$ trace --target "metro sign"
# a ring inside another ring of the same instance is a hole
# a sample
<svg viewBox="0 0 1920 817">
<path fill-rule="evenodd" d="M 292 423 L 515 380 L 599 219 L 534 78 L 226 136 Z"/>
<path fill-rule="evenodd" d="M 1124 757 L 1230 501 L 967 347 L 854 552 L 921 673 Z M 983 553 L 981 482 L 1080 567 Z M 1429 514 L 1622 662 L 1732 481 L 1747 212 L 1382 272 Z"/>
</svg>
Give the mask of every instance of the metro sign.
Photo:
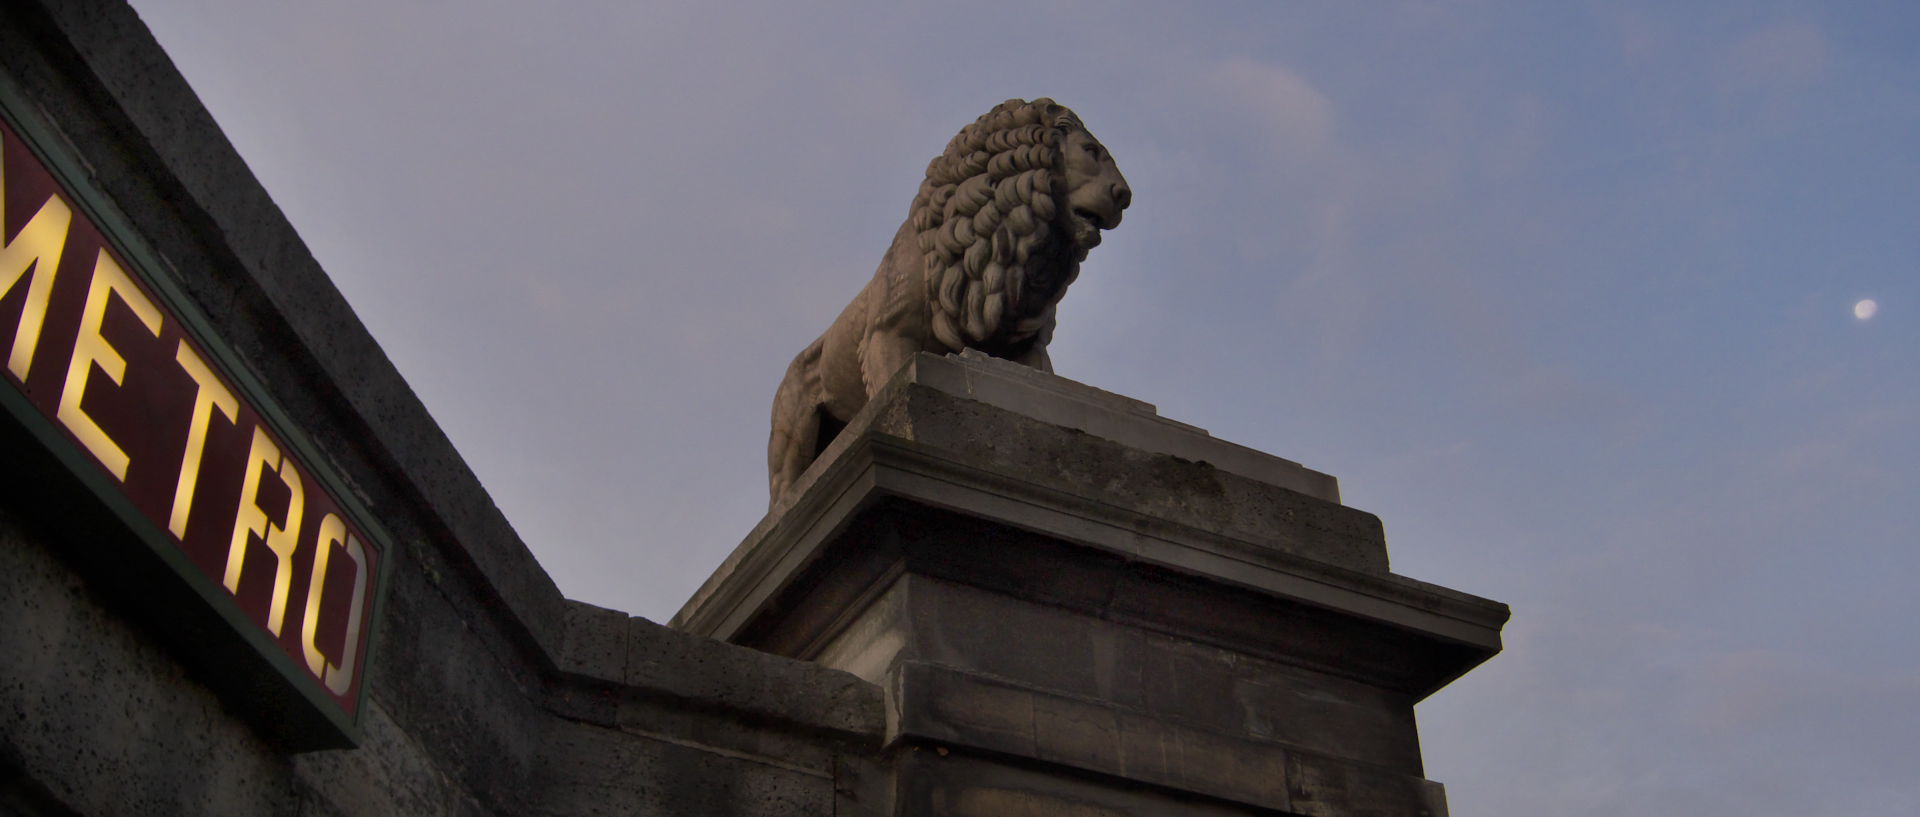
<svg viewBox="0 0 1920 817">
<path fill-rule="evenodd" d="M 385 553 L 365 513 L 249 374 L 213 335 L 191 304 L 169 287 L 133 235 L 101 229 L 99 222 L 122 223 L 105 199 L 74 183 L 79 173 L 56 175 L 20 134 L 34 132 L 10 114 L 0 128 L 0 381 L 0 402 L 155 553 L 336 728 L 334 734 L 301 740 L 317 746 L 356 742 L 367 660 Z M 0 468 L 20 460 L 0 450 Z"/>
</svg>

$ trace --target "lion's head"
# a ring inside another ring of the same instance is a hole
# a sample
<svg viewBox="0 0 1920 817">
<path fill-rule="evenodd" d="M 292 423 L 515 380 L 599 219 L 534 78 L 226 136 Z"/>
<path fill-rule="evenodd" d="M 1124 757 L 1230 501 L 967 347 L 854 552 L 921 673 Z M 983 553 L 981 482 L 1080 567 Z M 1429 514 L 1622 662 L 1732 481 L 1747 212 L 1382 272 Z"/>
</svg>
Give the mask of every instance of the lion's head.
<svg viewBox="0 0 1920 817">
<path fill-rule="evenodd" d="M 1052 308 L 1077 275 L 1079 263 L 1100 240 L 1100 231 L 1118 225 L 1131 197 L 1130 189 L 1109 155 L 1071 110 L 1044 97 L 1031 102 L 1009 99 L 961 130 L 931 163 L 909 213 L 923 255 L 934 336 L 953 350 L 971 347 L 993 352 L 1025 342 L 1047 325 Z"/>
</svg>

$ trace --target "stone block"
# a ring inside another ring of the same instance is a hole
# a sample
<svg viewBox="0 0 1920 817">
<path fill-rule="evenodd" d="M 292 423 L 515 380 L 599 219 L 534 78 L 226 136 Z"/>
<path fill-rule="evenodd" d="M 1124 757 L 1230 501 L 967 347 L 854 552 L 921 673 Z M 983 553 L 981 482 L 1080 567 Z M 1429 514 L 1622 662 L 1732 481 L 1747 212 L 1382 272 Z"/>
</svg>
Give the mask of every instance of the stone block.
<svg viewBox="0 0 1920 817">
<path fill-rule="evenodd" d="M 1282 808 L 1286 801 L 1286 748 L 1199 729 L 1145 713 L 1126 710 L 1101 701 L 1069 697 L 995 678 L 909 661 L 896 668 L 897 678 L 890 688 L 892 705 L 899 710 L 897 726 L 889 733 L 890 746 L 906 741 L 943 750 L 957 748 L 1037 760 L 1045 763 L 1266 808 Z"/>
<path fill-rule="evenodd" d="M 628 614 L 569 600 L 566 607 L 566 627 L 562 651 L 556 658 L 559 670 L 606 682 L 624 682 L 628 647 Z"/>
<path fill-rule="evenodd" d="M 880 733 L 883 721 L 879 688 L 845 672 L 688 635 L 637 617 L 629 619 L 624 684 L 652 695 L 664 695 L 712 709 L 723 709 L 859 739 Z"/>
<path fill-rule="evenodd" d="M 1288 774 L 1290 795 L 1294 813 L 1311 817 L 1447 817 L 1443 786 L 1432 781 L 1389 773 L 1381 770 L 1301 753 L 1289 758 Z"/>
<path fill-rule="evenodd" d="M 956 356 L 917 358 L 915 364 L 914 380 L 929 387 L 991 405 L 1045 423 L 1082 432 L 1143 451 L 1201 463 L 1263 483 L 1275 485 L 1330 502 L 1340 502 L 1337 479 L 1288 460 L 1212 437 L 1203 429 L 1160 416 L 1153 405 L 968 349 Z"/>
<path fill-rule="evenodd" d="M 945 753 L 920 745 L 902 750 L 894 760 L 897 792 L 893 815 L 900 817 L 1251 817 L 1282 814 L 1270 809 L 1152 787 L 1124 785 L 1059 768 L 1021 764 L 1015 759 L 987 756 L 963 750 L 951 750 Z"/>
<path fill-rule="evenodd" d="M 835 794 L 831 773 L 817 773 L 767 759 L 716 752 L 701 746 L 667 741 L 586 725 L 557 724 L 537 788 L 542 794 L 534 812 L 555 817 L 679 817 L 683 815 L 725 815 L 729 817 L 833 817 Z"/>
<path fill-rule="evenodd" d="M 1378 518 L 1339 504 L 1333 480 L 1291 463 L 1229 446 L 1194 428 L 1158 418 L 1151 406 L 1000 361 L 920 356 L 883 388 L 673 620 L 674 627 L 845 670 L 885 688 L 886 741 L 879 772 L 894 814 L 1436 814 L 1445 808 L 1439 787 L 1423 779 L 1413 703 L 1499 651 L 1504 605 L 1391 574 Z"/>
</svg>

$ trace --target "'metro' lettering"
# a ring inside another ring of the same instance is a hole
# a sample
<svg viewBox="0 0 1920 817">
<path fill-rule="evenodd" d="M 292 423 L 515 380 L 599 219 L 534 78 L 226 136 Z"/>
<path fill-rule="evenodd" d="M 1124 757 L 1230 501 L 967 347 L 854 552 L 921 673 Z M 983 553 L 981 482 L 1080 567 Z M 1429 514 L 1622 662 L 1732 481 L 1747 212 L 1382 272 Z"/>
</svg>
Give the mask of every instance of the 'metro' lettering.
<svg viewBox="0 0 1920 817">
<path fill-rule="evenodd" d="M 6 383 L 71 445 L 62 459 L 97 469 L 115 493 L 106 500 L 127 505 L 171 542 L 212 586 L 351 719 L 357 709 L 380 551 L 348 510 L 264 411 L 266 398 L 238 387 L 234 371 L 208 352 L 206 333 L 192 331 L 182 316 L 188 308 L 157 296 L 148 273 L 128 260 L 12 127 L 3 126 L 0 147 L 0 360 L 5 360 Z"/>
</svg>

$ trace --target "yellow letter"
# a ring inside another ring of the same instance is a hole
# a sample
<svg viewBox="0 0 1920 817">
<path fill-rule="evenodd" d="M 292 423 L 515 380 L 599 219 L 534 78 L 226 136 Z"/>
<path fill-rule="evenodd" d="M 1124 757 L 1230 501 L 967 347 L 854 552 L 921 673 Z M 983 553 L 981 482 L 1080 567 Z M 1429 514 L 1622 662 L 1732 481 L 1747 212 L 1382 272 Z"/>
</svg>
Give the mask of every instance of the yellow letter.
<svg viewBox="0 0 1920 817">
<path fill-rule="evenodd" d="M 100 333 L 110 296 L 116 294 L 134 311 L 148 331 L 158 337 L 161 325 L 161 314 L 112 259 L 104 248 L 98 256 L 56 416 L 116 477 L 124 481 L 130 458 L 80 407 L 91 366 L 96 365 L 117 385 L 123 382 L 127 362 L 106 342 Z"/>
<path fill-rule="evenodd" d="M 303 624 L 303 650 L 308 667 L 315 676 L 322 678 L 327 688 L 336 695 L 344 694 L 350 685 L 355 666 L 363 609 L 367 568 L 363 546 L 357 539 L 346 532 L 344 523 L 338 515 L 328 514 L 320 524 Z M 341 543 L 356 566 L 356 570 L 346 631 L 345 652 L 338 665 L 327 665 L 315 642 L 323 589 L 330 553 L 335 543 Z"/>
<path fill-rule="evenodd" d="M 213 407 L 217 406 L 230 421 L 238 422 L 238 405 L 236 399 L 183 339 L 176 352 L 176 360 L 198 385 L 183 459 L 170 519 L 169 529 L 177 538 L 184 539 Z"/>
<path fill-rule="evenodd" d="M 13 289 L 23 276 L 31 276 L 8 364 L 9 370 L 22 381 L 26 379 L 44 321 L 53 280 L 63 251 L 71 218 L 71 209 L 57 194 L 49 198 L 10 243 L 0 233 L 0 297 Z M 0 166 L 0 224 L 4 224 L 4 168 Z"/>
<path fill-rule="evenodd" d="M 300 476 L 289 459 L 283 459 L 280 452 L 261 427 L 256 426 L 250 450 L 224 578 L 224 586 L 231 592 L 237 593 L 250 534 L 260 536 L 277 558 L 275 581 L 267 628 L 275 636 L 280 635 L 290 585 L 292 561 L 303 512 L 304 498 Z M 291 492 L 285 523 L 275 527 L 258 506 L 259 474 L 263 465 L 278 472 L 278 476 Z"/>
</svg>

